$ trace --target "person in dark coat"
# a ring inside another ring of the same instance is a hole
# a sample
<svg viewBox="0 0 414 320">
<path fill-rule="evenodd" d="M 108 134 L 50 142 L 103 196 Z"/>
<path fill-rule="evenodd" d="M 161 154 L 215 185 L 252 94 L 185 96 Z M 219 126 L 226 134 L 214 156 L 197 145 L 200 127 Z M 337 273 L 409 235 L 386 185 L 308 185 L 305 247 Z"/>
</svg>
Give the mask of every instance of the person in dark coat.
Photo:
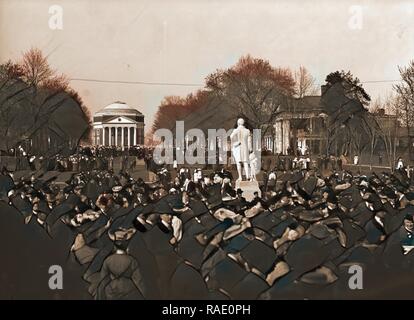
<svg viewBox="0 0 414 320">
<path fill-rule="evenodd" d="M 259 194 L 256 190 L 254 193 L 254 198 L 249 202 L 248 207 L 250 208 L 254 206 L 258 203 L 259 203 L 259 202 L 263 204 L 264 202 L 259 195 Z"/>
<path fill-rule="evenodd" d="M 129 237 L 126 235 L 118 235 L 117 233 L 113 236 L 114 244 L 114 252 L 104 260 L 97 285 L 92 283 L 91 290 L 95 299 L 112 300 L 139 300 L 144 299 L 146 291 L 139 265 L 136 259 L 127 253 L 128 238 L 122 239 L 122 237 Z"/>
</svg>

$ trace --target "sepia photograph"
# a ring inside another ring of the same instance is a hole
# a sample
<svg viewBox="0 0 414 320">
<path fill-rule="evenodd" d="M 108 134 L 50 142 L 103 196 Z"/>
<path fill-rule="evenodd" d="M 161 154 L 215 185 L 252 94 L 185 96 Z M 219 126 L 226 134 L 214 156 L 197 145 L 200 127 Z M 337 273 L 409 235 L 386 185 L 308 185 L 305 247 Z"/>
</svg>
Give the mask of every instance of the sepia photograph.
<svg viewBox="0 0 414 320">
<path fill-rule="evenodd" d="M 256 301 L 295 300 L 375 300 L 414 299 L 414 2 L 410 0 L 254 0 L 81 0 L 0 0 L 0 243 L 0 300 L 162 300 L 153 313 L 168 319 L 207 317 L 211 315 L 253 315 Z"/>
</svg>

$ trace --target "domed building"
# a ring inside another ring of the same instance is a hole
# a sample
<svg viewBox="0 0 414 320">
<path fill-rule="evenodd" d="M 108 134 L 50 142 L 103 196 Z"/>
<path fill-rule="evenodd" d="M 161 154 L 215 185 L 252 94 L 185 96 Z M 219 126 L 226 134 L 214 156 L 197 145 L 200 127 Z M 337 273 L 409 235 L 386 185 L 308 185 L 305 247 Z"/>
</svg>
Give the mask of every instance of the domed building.
<svg viewBox="0 0 414 320">
<path fill-rule="evenodd" d="M 117 101 L 111 104 L 94 114 L 93 121 L 93 144 L 99 146 L 121 146 L 121 148 L 144 144 L 144 115 L 136 109 L 129 106 L 126 103 Z"/>
</svg>

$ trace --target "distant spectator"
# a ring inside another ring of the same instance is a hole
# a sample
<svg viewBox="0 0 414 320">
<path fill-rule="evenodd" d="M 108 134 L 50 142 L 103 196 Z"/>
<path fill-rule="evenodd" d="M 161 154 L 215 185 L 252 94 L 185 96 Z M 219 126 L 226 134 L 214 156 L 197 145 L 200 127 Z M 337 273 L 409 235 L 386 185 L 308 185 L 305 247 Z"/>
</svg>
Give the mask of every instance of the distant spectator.
<svg viewBox="0 0 414 320">
<path fill-rule="evenodd" d="M 358 165 L 359 163 L 359 156 L 357 155 L 354 156 L 354 162 L 353 160 L 354 165 Z"/>
<path fill-rule="evenodd" d="M 404 168 L 404 164 L 402 158 L 400 158 L 402 157 L 398 158 L 396 169 L 399 170 Z"/>
</svg>

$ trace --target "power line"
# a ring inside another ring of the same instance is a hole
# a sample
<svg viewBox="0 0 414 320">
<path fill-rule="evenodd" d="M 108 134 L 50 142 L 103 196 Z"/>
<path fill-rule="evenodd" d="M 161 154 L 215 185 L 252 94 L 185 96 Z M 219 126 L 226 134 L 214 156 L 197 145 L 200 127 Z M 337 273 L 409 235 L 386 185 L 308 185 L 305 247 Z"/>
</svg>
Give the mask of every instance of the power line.
<svg viewBox="0 0 414 320">
<path fill-rule="evenodd" d="M 374 83 L 385 83 L 400 82 L 403 80 L 399 79 L 397 80 L 374 80 L 360 81 L 361 84 Z M 322 85 L 322 83 L 317 83 L 318 85 Z"/>
<path fill-rule="evenodd" d="M 131 84 L 146 85 L 167 86 L 189 86 L 198 87 L 203 86 L 206 84 L 190 83 L 181 83 L 161 82 L 156 82 L 136 81 L 112 80 L 92 79 L 86 78 L 72 78 L 71 81 L 95 82 L 102 83 L 110 83 Z"/>
<path fill-rule="evenodd" d="M 399 82 L 402 80 L 370 80 L 368 81 L 361 81 L 361 83 L 384 83 L 395 82 Z"/>
<path fill-rule="evenodd" d="M 92 82 L 103 83 L 114 83 L 125 84 L 142 85 L 165 86 L 178 86 L 197 87 L 201 87 L 205 86 L 205 84 L 197 83 L 184 83 L 162 82 L 158 82 L 136 81 L 113 80 L 94 79 L 90 78 L 73 78 L 69 80 L 72 81 Z M 402 80 L 373 80 L 361 81 L 359 82 L 363 84 L 374 83 L 386 83 L 399 82 Z M 317 84 L 321 85 L 320 83 Z"/>
</svg>

